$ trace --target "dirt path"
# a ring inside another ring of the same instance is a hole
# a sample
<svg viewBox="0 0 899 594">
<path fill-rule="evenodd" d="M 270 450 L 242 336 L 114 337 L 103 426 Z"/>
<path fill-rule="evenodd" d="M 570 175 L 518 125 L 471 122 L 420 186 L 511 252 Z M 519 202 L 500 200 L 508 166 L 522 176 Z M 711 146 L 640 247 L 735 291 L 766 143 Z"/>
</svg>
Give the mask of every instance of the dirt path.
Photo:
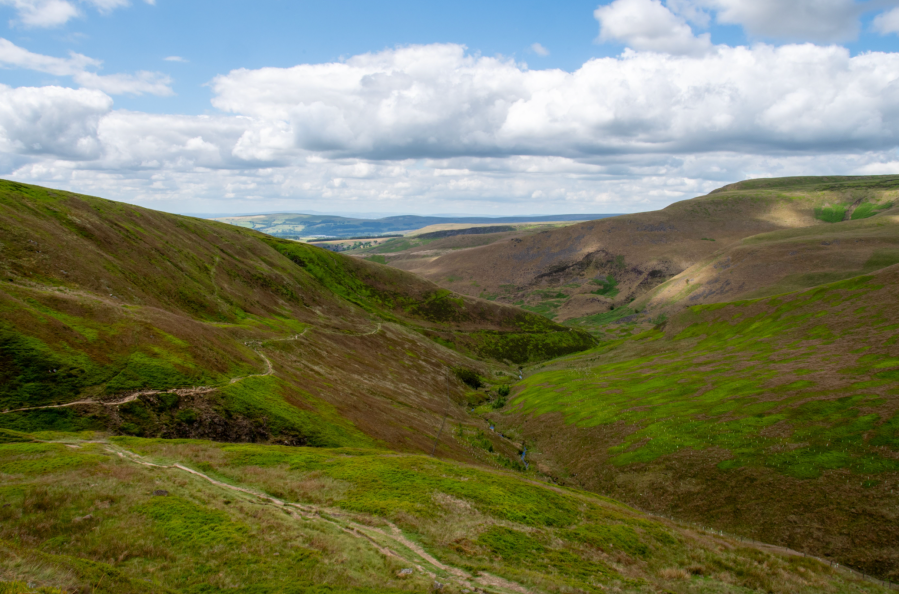
<svg viewBox="0 0 899 594">
<path fill-rule="evenodd" d="M 101 442 L 108 452 L 126 461 L 148 467 L 181 471 L 213 485 L 244 497 L 251 503 L 275 506 L 286 510 L 294 518 L 328 523 L 351 536 L 367 542 L 384 555 L 400 559 L 437 582 L 441 580 L 453 582 L 461 588 L 481 592 L 494 592 L 500 594 L 531 594 L 532 591 L 517 583 L 483 572 L 473 575 L 461 569 L 443 563 L 428 553 L 419 545 L 405 536 L 401 529 L 391 522 L 384 520 L 388 529 L 369 526 L 348 520 L 342 510 L 307 504 L 292 503 L 255 490 L 219 481 L 203 473 L 178 463 L 168 464 L 156 464 L 133 452 L 107 442 Z"/>
<path fill-rule="evenodd" d="M 125 394 L 114 400 L 105 400 L 87 399 L 61 404 L 22 408 L 0 411 L 1 414 L 87 405 L 119 406 L 136 400 L 142 396 L 172 393 L 181 396 L 198 395 L 212 392 L 224 386 L 194 386 L 190 387 L 162 390 L 148 389 Z M 348 336 L 368 336 L 381 332 L 382 324 L 378 323 L 374 329 L 368 332 L 351 334 L 330 331 L 308 325 L 302 333 L 287 338 L 269 339 L 262 341 L 252 341 L 245 344 L 254 350 L 261 358 L 265 365 L 265 369 L 262 373 L 230 378 L 225 386 L 232 385 L 249 378 L 270 376 L 274 374 L 274 369 L 271 361 L 261 350 L 266 343 L 298 340 L 306 335 L 311 329 L 323 333 Z"/>
</svg>

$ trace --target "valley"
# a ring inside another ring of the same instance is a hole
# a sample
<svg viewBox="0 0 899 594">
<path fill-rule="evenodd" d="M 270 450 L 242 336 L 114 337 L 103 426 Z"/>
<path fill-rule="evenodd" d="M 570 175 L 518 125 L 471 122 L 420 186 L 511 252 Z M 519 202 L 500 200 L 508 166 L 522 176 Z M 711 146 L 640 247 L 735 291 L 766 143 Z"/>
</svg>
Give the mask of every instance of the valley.
<svg viewBox="0 0 899 594">
<path fill-rule="evenodd" d="M 452 225 L 340 253 L 233 225 L 167 214 L 98 198 L 0 181 L 0 547 L 0 579 L 75 592 L 585 592 L 881 592 L 890 586 L 839 568 L 841 564 L 882 580 L 899 581 L 899 293 L 899 176 L 753 179 L 657 211 L 576 223 L 516 224 L 464 233 Z"/>
</svg>

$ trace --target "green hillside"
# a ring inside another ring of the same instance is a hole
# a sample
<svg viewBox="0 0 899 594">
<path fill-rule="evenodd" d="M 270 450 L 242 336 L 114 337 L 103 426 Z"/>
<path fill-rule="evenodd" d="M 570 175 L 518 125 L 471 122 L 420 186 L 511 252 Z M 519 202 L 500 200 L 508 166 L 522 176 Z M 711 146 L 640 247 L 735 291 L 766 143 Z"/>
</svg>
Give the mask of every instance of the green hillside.
<svg viewBox="0 0 899 594">
<path fill-rule="evenodd" d="M 899 531 L 895 506 L 899 477 L 899 319 L 899 267 L 892 266 L 877 273 L 771 298 L 695 306 L 644 332 L 602 344 L 597 349 L 537 368 L 516 389 L 507 412 L 493 416 L 499 427 L 527 439 L 536 460 L 559 473 L 559 478 L 649 509 L 833 558 L 879 575 L 897 576 Z"/>
<path fill-rule="evenodd" d="M 1 592 L 35 592 L 37 586 L 97 594 L 229 592 L 236 594 L 264 593 L 485 592 L 509 594 L 527 592 L 674 592 L 874 593 L 886 590 L 810 558 L 774 553 L 726 537 L 652 518 L 602 497 L 525 480 L 518 476 L 411 455 L 366 449 L 326 449 L 129 438 L 98 439 L 90 435 L 0 433 L 0 472 L 4 478 L 0 495 L 0 577 L 21 586 L 0 585 Z"/>
<path fill-rule="evenodd" d="M 216 222 L 170 215 L 110 201 L 3 181 L 0 185 L 0 363 L 0 412 L 0 426 L 25 431 L 106 429 L 125 434 L 332 446 L 380 444 L 419 451 L 428 449 L 440 417 L 464 418 L 464 385 L 455 380 L 445 387 L 449 367 L 470 367 L 492 376 L 492 366 L 540 360 L 593 346 L 593 339 L 521 310 L 458 296 L 410 274 Z M 468 458 L 461 447 L 448 443 L 452 456 Z"/>
<path fill-rule="evenodd" d="M 536 262 L 538 249 L 555 272 L 541 277 L 533 313 L 499 301 L 498 295 L 464 296 L 409 272 L 241 228 L 13 182 L 0 185 L 0 592 L 237 594 L 366 592 L 619 593 L 882 592 L 881 586 L 833 564 L 837 562 L 883 578 L 899 579 L 899 531 L 895 494 L 899 489 L 899 265 L 895 262 L 896 214 L 889 201 L 895 179 L 839 179 L 814 182 L 842 186 L 794 199 L 772 181 L 732 187 L 650 219 L 619 217 L 615 233 L 635 240 L 626 254 L 610 243 L 593 251 L 583 267 L 551 264 L 572 237 L 569 256 L 589 247 L 588 236 L 614 220 L 537 233 L 507 243 L 505 259 Z M 588 296 L 618 306 L 556 324 L 549 304 L 570 299 L 566 274 L 584 275 Z M 691 238 L 742 211 L 752 220 L 725 225 L 727 243 Z M 664 248 L 681 260 L 646 283 Z M 765 281 L 750 289 L 716 290 L 755 278 Z M 777 259 L 805 250 L 790 266 Z M 471 257 L 468 262 L 484 267 L 500 263 Z M 762 201 L 745 192 L 775 192 Z M 687 279 L 699 288 L 682 295 Z M 635 286 L 646 290 L 630 302 Z"/>
</svg>

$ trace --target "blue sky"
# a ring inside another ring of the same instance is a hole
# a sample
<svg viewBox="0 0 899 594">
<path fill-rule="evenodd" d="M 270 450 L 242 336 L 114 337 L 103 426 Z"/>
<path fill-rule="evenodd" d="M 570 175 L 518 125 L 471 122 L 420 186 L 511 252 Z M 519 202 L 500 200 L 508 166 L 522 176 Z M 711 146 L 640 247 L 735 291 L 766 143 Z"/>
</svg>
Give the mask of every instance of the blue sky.
<svg viewBox="0 0 899 594">
<path fill-rule="evenodd" d="M 806 174 L 897 173 L 899 45 L 899 2 L 732 0 L 617 0 L 613 2 L 322 2 L 258 1 L 0 0 L 0 176 L 89 193 L 177 212 L 301 211 L 410 213 L 461 212 L 488 214 L 637 211 L 658 208 L 746 177 Z"/>
</svg>

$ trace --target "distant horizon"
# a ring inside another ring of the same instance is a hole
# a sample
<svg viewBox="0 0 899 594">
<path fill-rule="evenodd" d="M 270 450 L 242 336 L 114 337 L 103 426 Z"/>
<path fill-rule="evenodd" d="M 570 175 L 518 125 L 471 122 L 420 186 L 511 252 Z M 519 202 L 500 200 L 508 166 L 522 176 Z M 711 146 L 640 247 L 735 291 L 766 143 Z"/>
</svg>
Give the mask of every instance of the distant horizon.
<svg viewBox="0 0 899 594">
<path fill-rule="evenodd" d="M 472 213 L 448 213 L 428 214 L 406 213 L 347 213 L 308 211 L 271 211 L 269 212 L 252 212 L 240 214 L 231 213 L 227 214 L 201 213 L 172 213 L 199 218 L 209 219 L 234 218 L 238 217 L 278 215 L 282 214 L 301 215 L 329 216 L 353 219 L 374 220 L 396 217 L 445 218 L 489 218 L 493 219 L 516 218 L 525 218 L 529 217 L 538 218 L 571 216 L 572 217 L 581 217 L 619 215 L 632 213 L 559 213 L 539 214 L 535 213 L 496 215 L 491 215 Z"/>
</svg>

